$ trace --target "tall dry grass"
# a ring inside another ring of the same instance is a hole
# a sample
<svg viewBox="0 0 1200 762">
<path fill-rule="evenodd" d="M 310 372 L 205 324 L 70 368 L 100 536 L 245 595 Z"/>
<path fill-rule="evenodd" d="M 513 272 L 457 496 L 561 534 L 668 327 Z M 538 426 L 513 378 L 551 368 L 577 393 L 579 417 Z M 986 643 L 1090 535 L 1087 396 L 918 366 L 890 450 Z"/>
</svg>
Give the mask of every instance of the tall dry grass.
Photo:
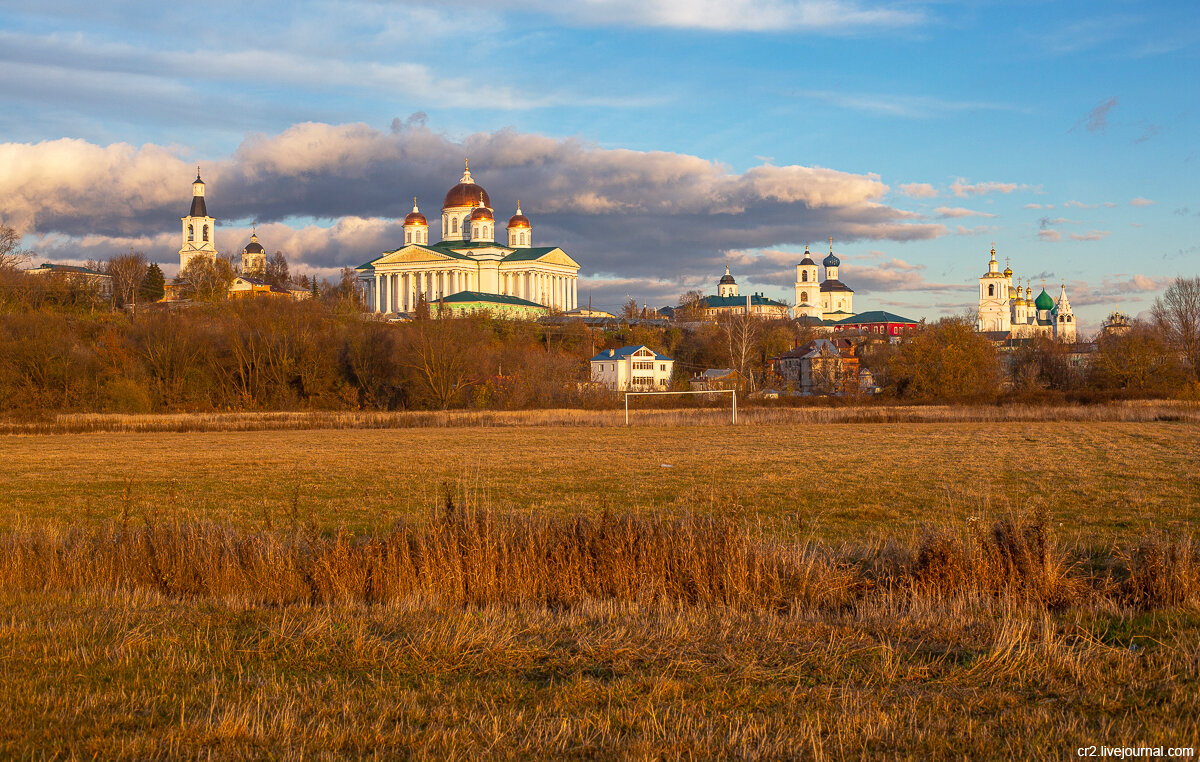
<svg viewBox="0 0 1200 762">
<path fill-rule="evenodd" d="M 543 426 L 625 426 L 625 410 L 550 409 L 510 411 L 473 411 L 469 410 L 384 412 L 376 411 L 219 412 L 209 413 L 117 414 L 96 413 L 60 414 L 45 419 L 0 421 L 0 434 L 47 434 L 101 432 L 191 432 L 326 429 L 379 429 Z M 885 423 L 1094 422 L 1200 422 L 1200 403 L 1191 401 L 1138 400 L 1089 405 L 872 405 L 833 407 L 749 407 L 739 402 L 738 421 L 743 424 L 785 424 L 789 425 Z M 721 425 L 730 423 L 730 408 L 639 409 L 636 401 L 630 415 L 631 424 L 639 426 Z"/>
<path fill-rule="evenodd" d="M 225 598 L 260 604 L 380 604 L 415 598 L 440 605 L 533 604 L 565 608 L 598 599 L 647 605 L 682 604 L 780 612 L 841 610 L 878 601 L 890 606 L 987 598 L 1054 609 L 1076 607 L 1189 608 L 1200 602 L 1200 555 L 1195 538 L 1154 536 L 1133 547 L 1085 551 L 1060 545 L 1042 518 L 1004 518 L 987 530 L 939 531 L 907 544 L 897 541 L 863 547 L 774 538 L 732 519 L 697 516 L 681 519 L 611 515 L 587 516 L 505 515 L 486 509 L 463 508 L 448 497 L 442 511 L 425 522 L 398 522 L 386 535 L 322 534 L 296 523 L 286 529 L 247 531 L 209 522 L 141 523 L 115 522 L 90 530 L 16 529 L 0 538 L 0 589 L 15 592 L 147 590 L 178 598 Z"/>
</svg>

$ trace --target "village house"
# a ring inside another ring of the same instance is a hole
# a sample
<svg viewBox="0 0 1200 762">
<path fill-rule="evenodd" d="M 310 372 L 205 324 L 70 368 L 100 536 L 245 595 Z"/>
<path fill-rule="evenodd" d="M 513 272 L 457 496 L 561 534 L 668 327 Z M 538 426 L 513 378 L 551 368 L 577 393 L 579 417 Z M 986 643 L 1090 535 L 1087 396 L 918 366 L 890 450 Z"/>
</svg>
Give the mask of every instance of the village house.
<svg viewBox="0 0 1200 762">
<path fill-rule="evenodd" d="M 670 385 L 674 360 L 658 353 L 644 345 L 638 345 L 606 350 L 591 358 L 591 378 L 592 382 L 616 391 L 666 391 Z"/>
</svg>

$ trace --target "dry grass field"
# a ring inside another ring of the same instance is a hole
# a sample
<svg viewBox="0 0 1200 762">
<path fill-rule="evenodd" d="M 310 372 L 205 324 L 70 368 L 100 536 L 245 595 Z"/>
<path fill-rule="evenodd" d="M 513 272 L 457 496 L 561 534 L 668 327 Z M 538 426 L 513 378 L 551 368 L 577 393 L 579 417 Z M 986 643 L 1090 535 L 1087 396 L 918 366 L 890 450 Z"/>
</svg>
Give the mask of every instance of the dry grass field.
<svg viewBox="0 0 1200 762">
<path fill-rule="evenodd" d="M 0 436 L 0 705 L 0 757 L 138 759 L 169 758 L 625 758 L 629 759 L 1074 758 L 1082 745 L 1200 747 L 1200 544 L 1193 533 L 1200 511 L 1200 425 L 1187 413 L 1111 419 L 861 422 L 759 420 L 752 425 L 513 425 L 205 431 L 88 431 Z"/>
</svg>

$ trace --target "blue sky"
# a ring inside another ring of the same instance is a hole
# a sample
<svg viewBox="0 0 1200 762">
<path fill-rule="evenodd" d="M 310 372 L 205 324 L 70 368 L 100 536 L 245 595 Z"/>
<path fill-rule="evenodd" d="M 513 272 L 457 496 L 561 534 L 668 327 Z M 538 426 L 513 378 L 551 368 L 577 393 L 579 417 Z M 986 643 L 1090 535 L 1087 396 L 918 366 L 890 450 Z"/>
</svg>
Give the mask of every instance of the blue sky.
<svg viewBox="0 0 1200 762">
<path fill-rule="evenodd" d="M 109 256 L 133 246 L 166 263 L 176 262 L 178 217 L 187 208 L 191 165 L 204 165 L 222 250 L 240 250 L 252 221 L 269 249 L 283 248 L 297 269 L 329 273 L 396 245 L 397 224 L 416 194 L 429 213 L 456 179 L 465 153 L 501 215 L 520 198 L 540 244 L 559 243 L 580 261 L 595 303 L 613 307 L 627 295 L 664 305 L 689 288 L 710 289 L 728 261 L 743 287 L 791 300 L 793 267 L 808 240 L 820 251 L 831 234 L 860 309 L 883 308 L 913 317 L 935 317 L 969 308 L 992 241 L 1020 276 L 1054 292 L 1062 279 L 1087 328 L 1116 306 L 1137 314 L 1173 276 L 1199 270 L 1200 5 L 1193 2 L 683 2 L 679 0 L 461 5 L 440 2 L 238 3 L 16 3 L 0 10 L 0 219 L 18 226 L 39 254 L 62 259 Z"/>
</svg>

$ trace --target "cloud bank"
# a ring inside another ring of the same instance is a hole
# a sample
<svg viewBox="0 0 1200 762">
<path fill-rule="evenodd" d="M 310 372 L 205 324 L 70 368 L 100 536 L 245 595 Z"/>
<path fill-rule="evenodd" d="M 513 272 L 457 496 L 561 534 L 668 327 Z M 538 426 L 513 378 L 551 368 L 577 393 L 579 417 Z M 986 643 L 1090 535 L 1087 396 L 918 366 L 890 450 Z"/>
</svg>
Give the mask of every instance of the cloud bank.
<svg viewBox="0 0 1200 762">
<path fill-rule="evenodd" d="M 849 173 L 823 167 L 758 165 L 738 174 L 720 163 L 685 154 L 602 148 L 576 139 L 559 139 L 509 130 L 474 134 L 457 141 L 428 128 L 420 114 L 380 131 L 363 124 L 301 123 L 275 135 L 252 134 L 228 157 L 201 162 L 210 212 L 218 218 L 218 244 L 224 251 L 239 251 L 245 240 L 229 240 L 234 224 L 260 223 L 260 237 L 269 250 L 283 249 L 298 266 L 320 270 L 356 265 L 403 240 L 399 224 L 415 196 L 431 221 L 436 221 L 443 195 L 460 177 L 463 157 L 470 157 L 474 178 L 488 190 L 499 220 L 514 212 L 518 198 L 533 222 L 536 242 L 562 246 L 582 263 L 585 276 L 667 278 L 682 284 L 691 275 L 711 276 L 731 250 L 747 251 L 819 240 L 925 240 L 945 234 L 947 228 L 881 202 L 889 189 L 877 175 Z M 79 259 L 81 247 L 102 257 L 143 245 L 152 259 L 169 263 L 176 259 L 179 217 L 187 211 L 196 164 L 175 149 L 157 145 L 99 144 L 64 138 L 40 143 L 0 143 L 0 218 L 28 234 L 43 256 Z"/>
</svg>

